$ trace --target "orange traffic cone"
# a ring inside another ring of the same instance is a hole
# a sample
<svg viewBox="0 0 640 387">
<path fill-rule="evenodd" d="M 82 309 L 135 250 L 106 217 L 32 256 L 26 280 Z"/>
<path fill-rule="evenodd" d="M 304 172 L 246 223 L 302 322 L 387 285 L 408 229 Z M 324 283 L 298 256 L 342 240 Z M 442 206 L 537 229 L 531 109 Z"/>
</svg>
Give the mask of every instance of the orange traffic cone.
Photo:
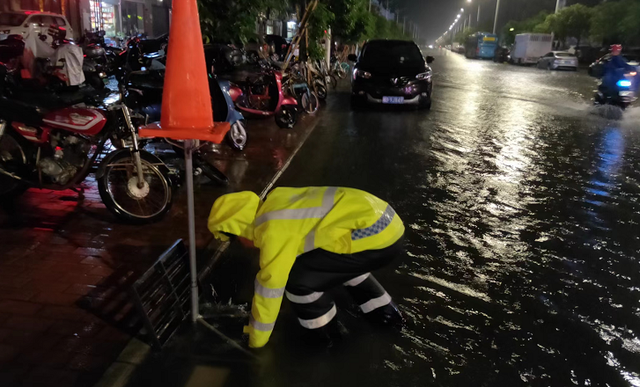
<svg viewBox="0 0 640 387">
<path fill-rule="evenodd" d="M 196 0 L 174 0 L 173 5 L 162 105 L 162 113 L 160 125 L 156 123 L 139 129 L 139 136 L 144 137 L 164 137 L 180 140 L 197 139 L 221 144 L 230 127 L 229 123 L 223 122 L 214 124 L 204 52 Z"/>
</svg>

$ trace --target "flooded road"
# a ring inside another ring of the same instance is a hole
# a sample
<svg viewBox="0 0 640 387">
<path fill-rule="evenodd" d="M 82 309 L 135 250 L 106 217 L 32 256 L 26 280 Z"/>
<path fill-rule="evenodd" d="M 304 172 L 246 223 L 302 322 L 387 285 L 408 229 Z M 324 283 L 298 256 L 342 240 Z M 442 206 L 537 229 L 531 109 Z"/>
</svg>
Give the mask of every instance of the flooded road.
<svg viewBox="0 0 640 387">
<path fill-rule="evenodd" d="M 595 82 L 583 73 L 552 72 L 470 60 L 450 53 L 436 56 L 433 111 L 350 111 L 348 92 L 331 101 L 326 114 L 277 185 L 286 186 L 325 185 L 351 186 L 369 191 L 390 202 L 407 225 L 407 255 L 377 276 L 410 320 L 402 332 L 379 330 L 356 318 L 348 299 L 339 296 L 339 318 L 349 332 L 343 342 L 332 348 L 314 352 L 296 342 L 296 323 L 286 305 L 271 343 L 260 355 L 266 366 L 251 384 L 269 386 L 640 386 L 640 111 L 632 108 L 621 122 L 600 118 L 588 104 Z"/>
</svg>

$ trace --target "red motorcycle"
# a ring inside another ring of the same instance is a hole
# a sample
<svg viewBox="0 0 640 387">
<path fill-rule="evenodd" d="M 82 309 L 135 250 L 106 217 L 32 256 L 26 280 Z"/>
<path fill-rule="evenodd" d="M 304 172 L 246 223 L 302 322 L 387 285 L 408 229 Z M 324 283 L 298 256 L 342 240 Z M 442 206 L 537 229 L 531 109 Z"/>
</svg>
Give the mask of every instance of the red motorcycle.
<svg viewBox="0 0 640 387">
<path fill-rule="evenodd" d="M 266 116 L 275 116 L 275 120 L 277 125 L 282 128 L 293 128 L 297 120 L 298 103 L 296 99 L 289 96 L 285 96 L 282 83 L 282 72 L 269 67 L 263 67 L 263 71 L 258 74 L 253 74 L 247 77 L 241 85 L 242 90 L 235 88 L 231 93 L 232 98 L 238 110 L 251 115 Z"/>
<path fill-rule="evenodd" d="M 107 208 L 118 217 L 131 223 L 145 223 L 161 219 L 169 210 L 172 203 L 172 184 L 167 167 L 155 156 L 138 148 L 135 128 L 132 124 L 129 109 L 120 102 L 119 95 L 111 95 L 100 102 L 94 101 L 95 90 L 89 95 L 79 89 L 55 94 L 45 90 L 26 90 L 0 63 L 0 198 L 18 195 L 30 187 L 58 190 L 75 189 L 97 165 L 96 178 L 100 195 Z"/>
</svg>

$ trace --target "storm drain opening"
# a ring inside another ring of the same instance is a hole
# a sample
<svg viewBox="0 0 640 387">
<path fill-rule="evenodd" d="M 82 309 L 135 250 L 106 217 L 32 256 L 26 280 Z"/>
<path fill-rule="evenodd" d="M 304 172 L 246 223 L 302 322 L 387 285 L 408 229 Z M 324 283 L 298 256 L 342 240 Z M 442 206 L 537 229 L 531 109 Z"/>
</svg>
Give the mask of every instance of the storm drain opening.
<svg viewBox="0 0 640 387">
<path fill-rule="evenodd" d="M 190 314 L 190 275 L 188 251 L 183 240 L 179 239 L 167 250 L 163 253 L 153 266 L 140 277 L 132 286 L 130 290 L 131 298 L 143 321 L 142 335 L 154 350 L 160 350 L 163 346 L 172 336 L 181 324 Z"/>
</svg>

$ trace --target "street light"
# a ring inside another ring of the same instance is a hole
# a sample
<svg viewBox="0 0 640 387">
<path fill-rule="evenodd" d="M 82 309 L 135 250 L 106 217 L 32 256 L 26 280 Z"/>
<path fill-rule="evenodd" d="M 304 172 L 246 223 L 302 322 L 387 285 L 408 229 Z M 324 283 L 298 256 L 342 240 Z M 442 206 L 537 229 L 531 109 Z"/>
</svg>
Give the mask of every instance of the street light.
<svg viewBox="0 0 640 387">
<path fill-rule="evenodd" d="M 494 21 L 493 32 L 494 36 L 496 33 L 497 25 L 499 12 L 500 2 L 500 0 L 497 0 L 496 4 L 496 8 Z"/>
<path fill-rule="evenodd" d="M 479 28 L 480 20 L 480 12 L 481 8 L 480 4 L 478 4 L 477 19 L 477 28 Z M 469 27 L 471 27 L 471 11 L 469 14 Z M 467 3 L 471 3 L 474 1 L 472 0 L 467 0 Z"/>
</svg>

